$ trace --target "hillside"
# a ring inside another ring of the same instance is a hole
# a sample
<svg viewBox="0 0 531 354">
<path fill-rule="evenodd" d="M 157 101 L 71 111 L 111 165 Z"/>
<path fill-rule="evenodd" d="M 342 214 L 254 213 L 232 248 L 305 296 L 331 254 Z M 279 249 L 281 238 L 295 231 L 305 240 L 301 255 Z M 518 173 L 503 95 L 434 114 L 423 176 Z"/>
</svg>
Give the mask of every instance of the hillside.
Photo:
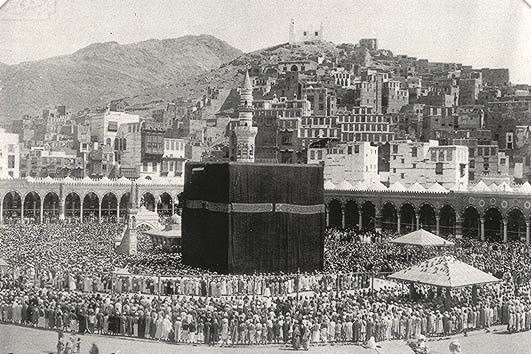
<svg viewBox="0 0 531 354">
<path fill-rule="evenodd" d="M 201 35 L 162 40 L 151 40 L 124 45 L 113 42 L 93 44 L 70 55 L 56 57 L 39 61 L 0 66 L 0 119 L 15 119 L 26 113 L 38 115 L 44 106 L 63 104 L 72 112 L 88 107 L 100 107 L 106 105 L 111 99 L 130 98 L 133 104 L 172 98 L 185 92 L 186 83 L 192 81 L 198 75 L 206 73 L 241 55 L 241 51 L 212 36 Z"/>
</svg>

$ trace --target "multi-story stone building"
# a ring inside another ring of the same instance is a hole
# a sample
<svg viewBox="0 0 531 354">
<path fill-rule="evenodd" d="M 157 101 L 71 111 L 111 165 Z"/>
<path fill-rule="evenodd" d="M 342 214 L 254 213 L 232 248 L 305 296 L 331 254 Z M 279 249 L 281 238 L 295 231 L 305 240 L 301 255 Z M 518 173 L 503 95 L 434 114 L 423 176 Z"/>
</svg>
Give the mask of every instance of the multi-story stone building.
<svg viewBox="0 0 531 354">
<path fill-rule="evenodd" d="M 20 174 L 20 158 L 19 139 L 19 135 L 6 132 L 6 130 L 0 127 L 0 178 L 18 178 Z"/>
<path fill-rule="evenodd" d="M 339 139 L 340 137 L 341 130 L 337 116 L 319 116 L 314 115 L 301 118 L 301 123 L 300 138 L 302 142 L 302 147 L 309 147 L 312 143 L 325 138 L 334 138 Z"/>
<path fill-rule="evenodd" d="M 468 148 L 464 146 L 453 145 L 439 146 L 437 141 L 423 142 L 413 142 L 408 140 L 390 142 L 391 152 L 389 182 L 391 184 L 399 182 L 405 186 L 409 186 L 417 182 L 425 187 L 437 182 L 447 188 L 453 188 L 456 186 L 468 186 Z"/>
<path fill-rule="evenodd" d="M 360 107 L 354 107 L 350 113 L 339 113 L 337 120 L 337 124 L 339 127 L 340 139 L 344 142 L 372 142 L 379 143 L 393 140 L 395 134 L 391 129 L 391 124 L 388 116 L 375 113 L 373 108 L 364 106 Z"/>
<path fill-rule="evenodd" d="M 311 115 L 311 104 L 306 98 L 289 100 L 285 98 L 277 99 L 276 96 L 271 100 L 259 100 L 253 102 L 254 112 L 253 119 L 253 123 L 258 129 L 255 141 L 256 148 L 255 155 L 255 160 L 261 162 L 298 162 L 300 153 L 302 152 L 302 145 L 300 140 L 301 118 Z"/>
<path fill-rule="evenodd" d="M 355 182 L 362 181 L 369 183 L 374 183 L 379 182 L 378 167 L 378 148 L 367 142 L 343 143 L 338 144 L 337 140 L 325 146 L 320 146 L 317 144 L 310 146 L 307 153 L 307 164 L 324 164 L 324 179 L 330 181 L 335 184 L 345 180 L 351 184 Z"/>
<path fill-rule="evenodd" d="M 470 138 L 459 139 L 454 139 L 453 142 L 454 145 L 468 146 L 469 164 L 469 181 L 473 181 L 480 180 L 482 176 L 495 175 L 507 171 L 501 171 L 499 167 L 499 150 L 496 142 L 488 142 L 482 141 L 477 138 Z M 508 166 L 508 159 L 502 161 L 504 169 Z M 506 159 L 505 155 L 502 156 Z"/>
</svg>

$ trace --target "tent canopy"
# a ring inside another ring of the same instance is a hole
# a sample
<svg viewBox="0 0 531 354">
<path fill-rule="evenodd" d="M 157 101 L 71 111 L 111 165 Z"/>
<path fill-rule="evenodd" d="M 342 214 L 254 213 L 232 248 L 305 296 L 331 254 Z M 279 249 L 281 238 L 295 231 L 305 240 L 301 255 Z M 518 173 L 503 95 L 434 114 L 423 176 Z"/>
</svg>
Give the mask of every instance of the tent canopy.
<svg viewBox="0 0 531 354">
<path fill-rule="evenodd" d="M 434 246 L 452 246 L 455 244 L 430 232 L 423 229 L 419 229 L 421 230 L 414 231 L 410 233 L 390 241 L 390 242 L 400 244 L 404 244 L 421 246 L 425 247 Z"/>
<path fill-rule="evenodd" d="M 389 278 L 397 280 L 449 288 L 456 288 L 474 285 L 478 285 L 490 283 L 501 282 L 499 279 L 472 266 L 458 260 L 452 256 L 440 256 L 425 261 L 418 264 L 397 272 L 389 276 Z"/>
</svg>

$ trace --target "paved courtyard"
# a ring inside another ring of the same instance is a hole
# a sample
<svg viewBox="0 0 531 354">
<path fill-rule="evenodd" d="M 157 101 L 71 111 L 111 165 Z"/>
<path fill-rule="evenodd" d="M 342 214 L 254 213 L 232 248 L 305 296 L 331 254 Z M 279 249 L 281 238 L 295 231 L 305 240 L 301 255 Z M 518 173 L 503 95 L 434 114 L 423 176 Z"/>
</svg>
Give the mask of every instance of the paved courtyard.
<svg viewBox="0 0 531 354">
<path fill-rule="evenodd" d="M 274 345 L 230 348 L 210 347 L 203 345 L 179 345 L 156 342 L 149 340 L 144 340 L 94 335 L 80 336 L 82 342 L 81 353 L 88 353 L 92 343 L 97 343 L 100 354 L 118 353 L 123 354 L 135 353 L 164 354 L 186 353 L 191 354 L 214 353 L 235 353 L 239 354 L 254 353 L 284 353 L 295 352 L 289 347 Z M 0 354 L 10 353 L 19 354 L 56 353 L 57 332 L 16 326 L 0 324 Z M 392 341 L 379 344 L 378 350 L 370 350 L 359 346 L 351 345 L 322 346 L 310 347 L 309 353 L 344 353 L 357 354 L 361 353 L 402 354 L 413 354 L 410 349 L 403 341 Z"/>
</svg>

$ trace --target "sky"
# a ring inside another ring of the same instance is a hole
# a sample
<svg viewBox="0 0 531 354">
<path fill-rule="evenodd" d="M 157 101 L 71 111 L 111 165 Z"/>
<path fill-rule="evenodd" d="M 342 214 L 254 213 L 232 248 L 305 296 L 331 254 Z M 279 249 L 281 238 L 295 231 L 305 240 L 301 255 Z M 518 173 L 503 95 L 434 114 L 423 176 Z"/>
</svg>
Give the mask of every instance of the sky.
<svg viewBox="0 0 531 354">
<path fill-rule="evenodd" d="M 531 7 L 531 0 L 321 0 L 68 0 L 8 0 L 0 9 L 0 62 L 12 64 L 71 53 L 92 43 L 114 41 L 124 44 L 151 39 L 174 38 L 189 34 L 211 34 L 246 52 L 287 42 L 290 18 L 294 18 L 298 29 L 317 28 L 323 22 L 325 40 L 337 43 L 356 43 L 362 38 L 377 38 L 379 47 L 390 50 L 395 54 L 404 54 L 433 61 L 457 62 L 476 67 L 509 68 L 512 83 L 531 83 Z"/>
</svg>

